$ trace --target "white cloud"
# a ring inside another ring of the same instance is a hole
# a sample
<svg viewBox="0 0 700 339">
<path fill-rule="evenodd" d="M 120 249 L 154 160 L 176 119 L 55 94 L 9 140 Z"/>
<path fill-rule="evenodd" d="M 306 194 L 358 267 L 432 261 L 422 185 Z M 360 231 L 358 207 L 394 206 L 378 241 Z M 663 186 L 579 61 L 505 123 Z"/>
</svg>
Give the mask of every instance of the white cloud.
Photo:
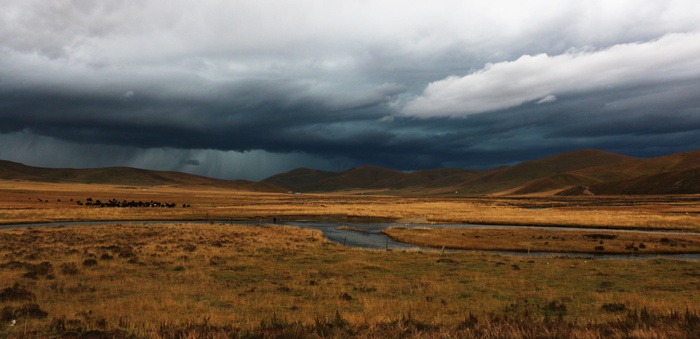
<svg viewBox="0 0 700 339">
<path fill-rule="evenodd" d="M 6 49 L 94 66 L 106 67 L 176 69 L 214 76 L 284 72 L 333 71 L 352 71 L 377 50 L 400 62 L 415 62 L 420 65 L 424 59 L 446 57 L 445 52 L 475 55 L 483 59 L 504 58 L 521 49 L 534 50 L 538 53 L 549 50 L 589 45 L 602 46 L 657 37 L 668 32 L 682 32 L 700 28 L 700 7 L 692 0 L 572 0 L 546 1 L 493 0 L 487 2 L 444 0 L 408 3 L 400 0 L 348 1 L 202 0 L 194 4 L 187 0 L 121 1 L 88 1 L 0 0 L 0 51 Z"/>
<path fill-rule="evenodd" d="M 445 0 L 407 3 L 401 0 L 339 1 L 304 0 L 284 2 L 269 0 L 202 0 L 194 4 L 185 0 L 87 2 L 83 1 L 0 0 L 0 84 L 11 86 L 74 88 L 81 92 L 138 90 L 140 98 L 157 91 L 175 96 L 191 96 L 217 92 L 211 88 L 224 83 L 252 79 L 267 79 L 307 84 L 312 89 L 333 88 L 337 93 L 317 93 L 337 101 L 364 96 L 367 89 L 386 83 L 416 89 L 459 68 L 461 72 L 488 62 L 511 60 L 523 54 L 558 54 L 571 48 L 602 48 L 616 44 L 653 39 L 669 32 L 683 32 L 700 29 L 700 7 L 691 0 L 594 0 L 582 2 L 576 0 L 546 1 L 495 0 L 487 2 Z"/>
<path fill-rule="evenodd" d="M 699 33 L 669 34 L 657 40 L 644 43 L 619 44 L 603 50 L 591 52 L 575 52 L 553 56 L 545 54 L 523 56 L 514 61 L 487 64 L 483 69 L 465 76 L 452 76 L 430 83 L 421 95 L 409 101 L 401 111 L 403 115 L 421 117 L 457 117 L 509 108 L 542 98 L 538 103 L 551 102 L 557 94 L 578 93 L 615 87 L 694 78 L 700 77 L 700 32 Z"/>
<path fill-rule="evenodd" d="M 557 100 L 556 96 L 552 95 L 548 95 L 546 96 L 538 101 L 537 100 L 537 104 L 542 104 L 554 102 Z"/>
<path fill-rule="evenodd" d="M 128 101 L 134 98 L 135 92 L 133 91 L 128 91 L 126 92 L 119 98 L 123 101 Z"/>
</svg>

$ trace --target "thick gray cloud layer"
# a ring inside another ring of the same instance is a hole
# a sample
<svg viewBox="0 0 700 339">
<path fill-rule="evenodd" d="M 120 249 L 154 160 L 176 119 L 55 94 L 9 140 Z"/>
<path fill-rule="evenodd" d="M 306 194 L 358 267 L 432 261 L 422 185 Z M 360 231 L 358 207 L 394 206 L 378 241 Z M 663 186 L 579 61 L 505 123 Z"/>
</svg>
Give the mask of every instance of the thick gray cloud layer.
<svg viewBox="0 0 700 339">
<path fill-rule="evenodd" d="M 700 78 L 700 33 L 685 34 L 668 34 L 657 40 L 644 43 L 619 44 L 601 51 L 589 52 L 574 51 L 555 56 L 544 54 L 523 56 L 514 61 L 488 64 L 481 70 L 462 77 L 452 76 L 429 84 L 422 95 L 410 101 L 403 110 L 404 114 L 419 116 L 461 116 L 516 107 L 531 101 L 541 104 L 557 101 L 555 94 L 581 94 L 599 89 L 661 83 Z"/>
<path fill-rule="evenodd" d="M 467 2 L 446 0 L 412 3 L 391 0 L 369 1 L 92 1 L 0 0 L 0 158 L 40 165 L 84 167 L 122 165 L 184 171 L 220 177 L 257 179 L 299 166 L 337 170 L 369 163 L 404 170 L 446 166 L 487 168 L 580 148 L 596 148 L 644 157 L 699 148 L 700 108 L 700 7 L 692 1 L 512 1 Z M 108 148 L 110 156 L 99 155 Z"/>
</svg>

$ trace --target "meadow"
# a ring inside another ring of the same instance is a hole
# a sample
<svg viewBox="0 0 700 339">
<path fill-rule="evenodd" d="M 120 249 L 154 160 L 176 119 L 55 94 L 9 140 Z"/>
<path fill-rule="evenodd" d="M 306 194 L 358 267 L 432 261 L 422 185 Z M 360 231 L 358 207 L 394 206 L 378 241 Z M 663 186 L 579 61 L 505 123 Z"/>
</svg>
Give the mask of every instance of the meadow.
<svg viewBox="0 0 700 339">
<path fill-rule="evenodd" d="M 91 220 L 208 220 L 241 221 L 308 220 L 460 223 L 518 225 L 582 226 L 600 228 L 700 231 L 700 197 L 696 195 L 684 196 L 590 197 L 492 197 L 470 198 L 432 197 L 402 197 L 353 194 L 280 194 L 234 191 L 209 187 L 127 187 L 91 184 L 57 184 L 15 181 L 0 181 L 0 223 L 6 224 L 19 223 Z M 156 201 L 176 204 L 176 208 L 105 208 L 77 205 L 78 201 L 84 202 L 89 198 L 96 200 Z M 182 203 L 191 207 L 182 209 Z"/>
<path fill-rule="evenodd" d="M 665 259 L 625 261 L 561 258 L 524 258 L 487 254 L 365 250 L 346 247 L 327 241 L 319 231 L 267 224 L 272 221 L 303 220 L 481 223 L 488 224 L 583 226 L 599 228 L 594 234 L 612 232 L 606 228 L 700 231 L 698 196 L 550 198 L 542 197 L 487 197 L 483 198 L 399 197 L 351 194 L 273 194 L 233 191 L 208 187 L 133 187 L 0 181 L 0 223 L 122 220 L 104 225 L 0 229 L 0 338 L 35 337 L 199 338 L 352 337 L 472 337 L 483 338 L 528 337 L 559 338 L 564 337 L 679 338 L 700 336 L 700 262 Z M 661 246 L 688 252 L 697 251 L 697 239 L 691 236 L 681 239 L 662 236 L 652 239 L 591 239 L 583 235 L 566 236 L 567 245 L 579 242 L 611 249 L 631 243 L 641 251 Z M 515 229 L 491 236 L 504 238 L 496 244 L 517 243 L 516 238 L 548 246 L 561 241 L 561 234 L 527 234 Z M 104 207 L 84 205 L 89 197 L 92 201 L 133 201 L 169 203 L 176 207 Z M 486 243 L 479 230 L 457 230 L 458 234 L 438 234 L 438 238 L 479 239 L 478 243 Z M 180 223 L 176 220 L 211 220 L 204 224 Z M 418 229 L 419 237 L 406 241 L 425 241 L 427 232 Z M 156 225 L 128 221 L 163 220 Z"/>
<path fill-rule="evenodd" d="M 410 251 L 376 251 L 347 248 L 324 240 L 319 231 L 280 226 L 255 226 L 211 224 L 126 224 L 16 229 L 0 231 L 0 312 L 2 337 L 48 336 L 169 337 L 478 337 L 690 337 L 700 334 L 700 321 L 696 307 L 700 304 L 699 263 L 660 259 L 644 261 L 604 261 L 557 258 L 525 258 L 463 253 L 445 254 Z M 15 319 L 16 326 L 4 325 Z"/>
<path fill-rule="evenodd" d="M 395 226 L 381 231 L 396 241 L 427 247 L 454 249 L 504 251 L 527 252 L 607 253 L 616 254 L 663 254 L 686 253 L 700 253 L 700 234 L 647 233 L 628 231 L 605 231 L 553 230 L 530 228 L 485 228 L 469 229 L 447 228 L 409 228 L 402 226 Z"/>
</svg>

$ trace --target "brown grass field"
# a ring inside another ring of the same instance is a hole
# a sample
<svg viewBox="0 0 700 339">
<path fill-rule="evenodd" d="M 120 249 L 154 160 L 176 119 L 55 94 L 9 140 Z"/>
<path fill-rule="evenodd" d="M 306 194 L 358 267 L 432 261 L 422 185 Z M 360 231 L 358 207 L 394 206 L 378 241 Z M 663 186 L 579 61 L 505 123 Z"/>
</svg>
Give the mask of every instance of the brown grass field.
<svg viewBox="0 0 700 339">
<path fill-rule="evenodd" d="M 692 338 L 700 336 L 700 262 L 663 259 L 628 261 L 552 258 L 526 258 L 470 253 L 429 253 L 418 251 L 383 251 L 348 248 L 328 242 L 318 231 L 288 227 L 209 224 L 182 224 L 166 220 L 330 220 L 460 222 L 492 224 L 583 226 L 605 228 L 700 231 L 698 196 L 550 198 L 545 197 L 435 198 L 407 198 L 361 195 L 264 194 L 197 187 L 118 187 L 106 185 L 52 184 L 0 180 L 0 220 L 3 224 L 82 220 L 163 220 L 162 225 L 119 222 L 109 225 L 9 229 L 0 231 L 0 338 L 49 337 L 189 338 L 386 337 L 466 337 L 489 338 L 524 337 L 553 338 Z M 94 200 L 160 201 L 179 205 L 174 208 L 114 208 L 76 205 L 90 197 Z M 514 230 L 498 236 L 513 244 L 515 238 L 529 241 L 532 247 L 541 240 L 556 243 L 561 234 L 527 234 Z M 671 244 L 659 239 L 623 239 L 621 244 L 644 242 L 647 249 Z M 681 239 L 666 235 L 680 247 L 693 252 L 698 241 L 693 237 Z M 567 236 L 565 241 L 595 244 L 590 239 Z M 594 239 L 611 250 L 615 239 Z"/>
<path fill-rule="evenodd" d="M 662 229 L 700 232 L 700 195 L 676 196 L 593 197 L 573 198 L 533 197 L 514 198 L 502 197 L 474 198 L 411 198 L 387 196 L 356 195 L 282 194 L 244 192 L 206 187 L 126 187 L 91 184 L 58 184 L 0 180 L 0 224 L 93 220 L 252 220 L 270 221 L 274 218 L 292 220 L 308 219 L 350 221 L 354 220 L 373 221 L 418 221 L 440 223 L 457 223 L 527 225 L 580 226 L 601 228 Z M 76 201 L 85 202 L 87 198 L 104 201 L 112 199 L 132 201 L 156 201 L 178 204 L 177 208 L 102 208 L 91 206 L 77 206 Z M 190 204 L 190 208 L 181 208 L 181 204 Z"/>
<path fill-rule="evenodd" d="M 446 228 L 408 228 L 400 226 L 386 229 L 383 233 L 389 235 L 393 240 L 420 246 L 454 249 L 511 251 L 522 252 L 567 252 L 592 253 L 639 254 L 700 253 L 700 234 L 653 234 L 627 231 L 623 232 L 605 231 L 549 230 L 528 228 L 468 229 Z"/>
<path fill-rule="evenodd" d="M 578 259 L 537 259 L 461 253 L 443 255 L 413 251 L 376 251 L 347 248 L 325 241 L 317 231 L 289 227 L 206 224 L 119 224 L 111 225 L 15 229 L 0 231 L 0 292 L 2 337 L 99 335 L 113 337 L 287 337 L 291 336 L 368 337 L 600 337 L 689 337 L 700 333 L 697 307 L 700 303 L 700 266 L 695 262 L 659 259 L 644 261 L 602 261 Z M 13 327 L 5 325 L 14 318 L 19 322 Z"/>
</svg>

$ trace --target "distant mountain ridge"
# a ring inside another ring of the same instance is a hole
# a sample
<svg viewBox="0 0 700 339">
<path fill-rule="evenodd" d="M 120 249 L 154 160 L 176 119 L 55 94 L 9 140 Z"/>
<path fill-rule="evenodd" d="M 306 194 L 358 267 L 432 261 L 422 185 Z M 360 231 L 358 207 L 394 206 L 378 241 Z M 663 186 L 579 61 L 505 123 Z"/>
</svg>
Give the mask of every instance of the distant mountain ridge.
<svg viewBox="0 0 700 339">
<path fill-rule="evenodd" d="M 121 167 L 90 169 L 57 169 L 33 167 L 9 161 L 0 161 L 0 179 L 57 182 L 94 183 L 123 185 L 197 185 L 249 191 L 272 192 L 331 193 L 335 192 L 427 196 L 540 195 L 582 195 L 671 194 L 700 194 L 700 150 L 647 159 L 638 158 L 597 150 L 579 150 L 534 160 L 526 161 L 514 166 L 504 166 L 484 171 L 449 168 L 421 170 L 408 173 L 374 166 L 364 166 L 337 172 L 300 168 L 272 176 L 259 182 L 214 179 L 190 174 Z"/>
<path fill-rule="evenodd" d="M 245 180 L 226 180 L 210 178 L 186 173 L 150 170 L 125 167 L 113 167 L 89 169 L 49 168 L 34 167 L 14 162 L 0 160 L 0 180 L 20 180 L 59 183 L 63 182 L 107 184 L 135 186 L 177 185 L 190 186 L 206 186 L 257 192 L 286 192 L 287 188 L 282 188 L 266 182 L 253 182 Z"/>
<path fill-rule="evenodd" d="M 637 158 L 596 150 L 580 150 L 560 154 L 545 158 L 527 161 L 511 167 L 506 167 L 452 188 L 456 191 L 467 191 L 472 194 L 492 194 L 511 190 L 522 187 L 514 192 L 522 194 L 541 192 L 546 189 L 550 190 L 569 185 L 573 182 L 582 181 L 588 181 L 574 174 L 564 175 L 571 172 L 587 168 L 623 163 L 638 160 Z M 544 179 L 550 182 L 546 185 L 539 188 L 529 185 L 536 184 Z"/>
<path fill-rule="evenodd" d="M 446 169 L 424 170 L 407 173 L 371 166 L 365 166 L 338 172 L 298 169 L 262 180 L 298 192 L 321 193 L 347 191 L 351 192 L 365 190 L 369 192 L 402 195 L 458 195 L 477 196 L 481 195 L 576 194 L 603 194 L 607 195 L 628 194 L 699 194 L 700 150 L 675 154 L 649 159 L 643 159 L 597 150 L 578 150 L 540 159 L 526 161 L 514 166 L 505 166 L 485 171 L 458 169 Z M 638 186 L 655 186 L 653 190 Z M 655 180 L 664 181 L 656 186 Z"/>
<path fill-rule="evenodd" d="M 477 176 L 482 171 L 447 168 L 443 169 L 422 170 L 408 173 L 373 166 L 364 166 L 340 172 L 333 172 L 304 169 L 297 169 L 270 177 L 262 181 L 301 192 L 329 192 L 355 190 L 407 190 L 420 191 L 430 189 L 453 186 Z"/>
</svg>

